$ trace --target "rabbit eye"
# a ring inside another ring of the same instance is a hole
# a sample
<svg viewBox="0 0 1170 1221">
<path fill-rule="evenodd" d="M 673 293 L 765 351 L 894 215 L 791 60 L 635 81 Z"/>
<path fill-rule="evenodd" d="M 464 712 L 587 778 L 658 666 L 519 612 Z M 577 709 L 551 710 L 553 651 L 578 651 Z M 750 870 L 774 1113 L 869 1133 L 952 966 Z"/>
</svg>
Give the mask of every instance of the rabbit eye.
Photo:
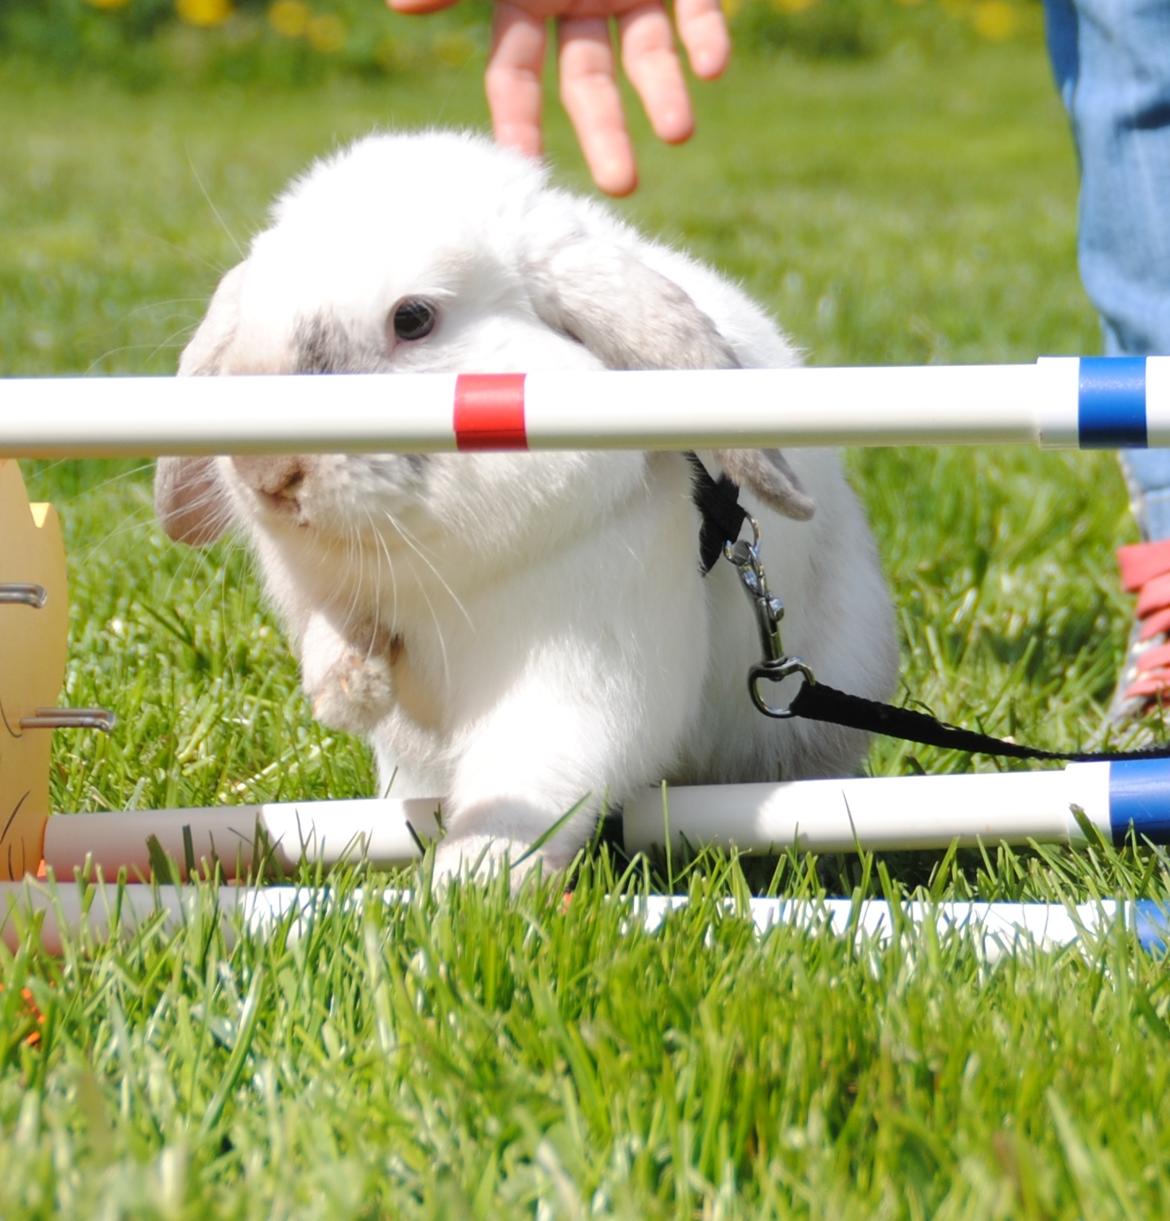
<svg viewBox="0 0 1170 1221">
<path fill-rule="evenodd" d="M 396 305 L 392 317 L 393 330 L 396 337 L 403 340 L 412 341 L 421 339 L 430 334 L 434 327 L 437 316 L 436 307 L 429 301 L 422 298 L 405 298 Z"/>
</svg>

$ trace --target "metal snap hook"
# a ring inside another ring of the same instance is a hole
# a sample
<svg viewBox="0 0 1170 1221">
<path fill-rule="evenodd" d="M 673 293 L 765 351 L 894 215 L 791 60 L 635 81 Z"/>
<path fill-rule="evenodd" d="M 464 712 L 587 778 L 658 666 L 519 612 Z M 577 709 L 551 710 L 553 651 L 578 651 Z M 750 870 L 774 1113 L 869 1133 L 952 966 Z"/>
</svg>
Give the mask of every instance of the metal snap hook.
<svg viewBox="0 0 1170 1221">
<path fill-rule="evenodd" d="M 794 717 L 793 706 L 806 685 L 815 684 L 815 677 L 810 667 L 799 658 L 789 657 L 754 664 L 749 670 L 748 679 L 749 692 L 756 708 L 767 716 L 777 719 L 788 719 Z M 760 682 L 765 679 L 778 684 L 797 673 L 802 677 L 801 685 L 787 705 L 779 706 L 770 704 L 760 691 Z"/>
</svg>

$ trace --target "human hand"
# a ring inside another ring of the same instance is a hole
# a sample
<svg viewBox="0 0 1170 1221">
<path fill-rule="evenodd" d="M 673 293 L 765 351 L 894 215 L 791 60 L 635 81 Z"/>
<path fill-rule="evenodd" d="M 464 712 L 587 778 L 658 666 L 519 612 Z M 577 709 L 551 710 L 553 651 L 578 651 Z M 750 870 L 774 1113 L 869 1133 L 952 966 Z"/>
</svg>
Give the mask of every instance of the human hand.
<svg viewBox="0 0 1170 1221">
<path fill-rule="evenodd" d="M 691 136 L 695 122 L 674 41 L 671 19 L 661 0 L 495 0 L 491 48 L 485 81 L 496 140 L 534 156 L 541 154 L 541 77 L 546 51 L 548 21 L 556 20 L 561 100 L 574 126 L 594 181 L 611 195 L 626 195 L 638 185 L 635 158 L 617 87 L 617 70 L 610 35 L 610 20 L 616 20 L 624 70 L 640 97 L 656 136 L 669 143 L 681 143 Z M 674 22 L 694 73 L 702 79 L 715 79 L 726 67 L 730 53 L 730 40 L 719 0 L 675 0 Z M 459 0 L 385 0 L 390 8 L 405 14 L 426 14 L 452 6 Z"/>
</svg>

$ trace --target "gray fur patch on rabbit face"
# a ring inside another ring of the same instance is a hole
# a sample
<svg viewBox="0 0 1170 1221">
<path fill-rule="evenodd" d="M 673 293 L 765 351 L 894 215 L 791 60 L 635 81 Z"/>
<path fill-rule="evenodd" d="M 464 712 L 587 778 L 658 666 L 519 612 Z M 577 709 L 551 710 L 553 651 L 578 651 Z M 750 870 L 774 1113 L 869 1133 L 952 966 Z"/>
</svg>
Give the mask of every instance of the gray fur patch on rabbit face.
<svg viewBox="0 0 1170 1221">
<path fill-rule="evenodd" d="M 294 372 L 304 374 L 360 374 L 386 372 L 388 367 L 387 355 L 365 336 L 355 335 L 335 316 L 326 311 L 299 322 L 294 332 L 293 351 Z M 430 456 L 425 454 L 370 455 L 348 460 L 359 464 L 364 463 L 398 494 L 405 491 L 413 495 L 418 492 L 422 476 Z M 408 473 L 404 480 L 393 473 L 402 465 Z"/>
<path fill-rule="evenodd" d="M 353 334 L 339 318 L 326 310 L 316 315 L 300 320 L 295 326 L 292 342 L 292 371 L 299 374 L 352 374 L 385 372 L 388 367 L 386 352 L 373 344 L 368 337 Z"/>
</svg>

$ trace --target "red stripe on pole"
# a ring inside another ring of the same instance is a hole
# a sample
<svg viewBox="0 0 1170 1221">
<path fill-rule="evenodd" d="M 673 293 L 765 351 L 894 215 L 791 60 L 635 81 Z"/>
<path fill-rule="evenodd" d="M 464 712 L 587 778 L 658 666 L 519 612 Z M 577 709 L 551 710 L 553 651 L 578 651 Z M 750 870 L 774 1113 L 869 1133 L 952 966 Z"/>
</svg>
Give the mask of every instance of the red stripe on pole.
<svg viewBox="0 0 1170 1221">
<path fill-rule="evenodd" d="M 458 450 L 515 450 L 528 448 L 525 420 L 524 393 L 524 373 L 459 375 L 456 381 L 453 424 Z"/>
</svg>

